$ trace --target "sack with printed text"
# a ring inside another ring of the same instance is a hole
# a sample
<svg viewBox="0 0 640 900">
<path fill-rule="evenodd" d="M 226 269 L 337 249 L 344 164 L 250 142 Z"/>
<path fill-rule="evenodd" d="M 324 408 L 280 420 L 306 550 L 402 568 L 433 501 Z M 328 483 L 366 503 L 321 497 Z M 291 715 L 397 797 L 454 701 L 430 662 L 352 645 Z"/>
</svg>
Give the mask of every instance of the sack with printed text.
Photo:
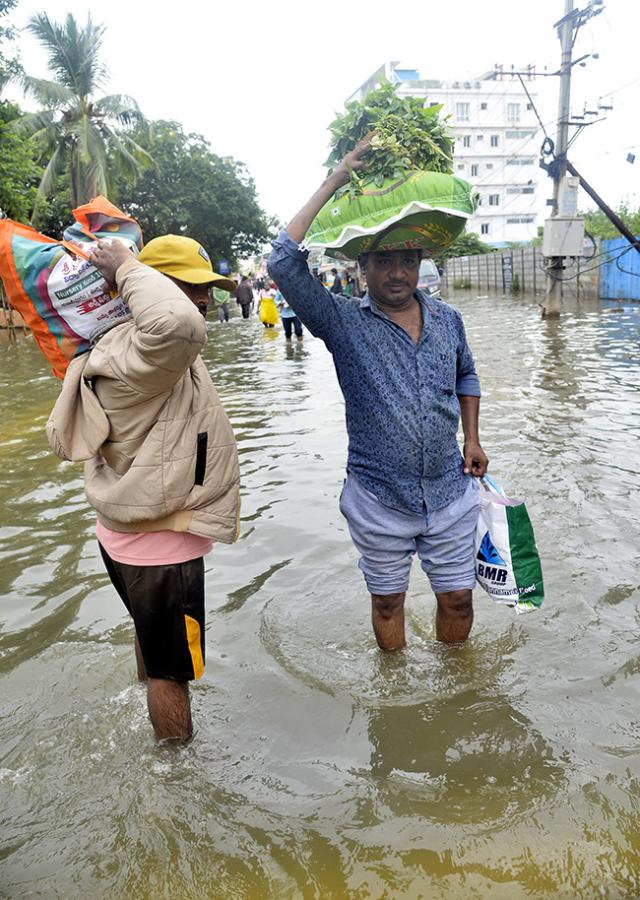
<svg viewBox="0 0 640 900">
<path fill-rule="evenodd" d="M 369 149 L 359 163 L 357 172 L 349 168 L 349 179 L 321 209 L 308 230 L 304 244 L 311 250 L 322 249 L 331 256 L 355 260 L 362 253 L 415 249 L 428 256 L 441 252 L 453 243 L 477 208 L 479 194 L 468 182 L 454 175 L 454 136 L 441 103 L 427 103 L 425 96 L 400 96 L 397 85 L 382 78 L 373 89 L 357 100 L 350 100 L 329 126 L 331 151 L 325 165 L 332 171 L 364 140 L 369 140 Z"/>
<path fill-rule="evenodd" d="M 387 250 L 408 249 L 422 249 L 428 256 L 448 247 L 462 231 L 477 207 L 477 193 L 467 181 L 449 174 L 429 172 L 414 172 L 400 179 L 387 179 L 380 188 L 371 187 L 352 199 L 347 193 L 325 204 L 312 223 L 305 238 L 305 245 L 310 249 L 324 249 L 330 256 L 355 260 L 362 253 Z"/>
<path fill-rule="evenodd" d="M 476 577 L 478 582 L 495 602 L 512 606 L 519 612 L 537 609 L 543 604 L 544 592 L 541 564 L 530 519 L 525 505 L 521 500 L 508 498 L 500 487 L 487 476 L 480 480 L 479 499 L 480 509 L 476 533 L 475 553 L 476 557 Z"/>
<path fill-rule="evenodd" d="M 101 274 L 90 261 L 89 251 L 96 240 L 115 239 L 122 241 L 137 255 L 143 244 L 140 225 L 103 197 L 98 197 L 73 211 L 75 222 L 65 231 L 61 242 L 50 238 L 25 225 L 9 220 L 0 220 L 0 276 L 11 305 L 20 313 L 57 377 L 63 378 L 70 360 L 91 348 L 91 338 L 130 314 L 127 306 L 119 296 L 110 292 Z"/>
</svg>

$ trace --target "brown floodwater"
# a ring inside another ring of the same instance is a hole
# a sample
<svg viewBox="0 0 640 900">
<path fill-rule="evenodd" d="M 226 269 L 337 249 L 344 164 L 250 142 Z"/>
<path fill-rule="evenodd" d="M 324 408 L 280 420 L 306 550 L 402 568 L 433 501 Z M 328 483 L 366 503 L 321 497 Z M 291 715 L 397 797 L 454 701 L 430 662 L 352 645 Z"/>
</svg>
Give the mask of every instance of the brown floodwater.
<svg viewBox="0 0 640 900">
<path fill-rule="evenodd" d="M 144 690 L 135 680 L 132 627 L 101 566 L 79 466 L 60 462 L 48 450 L 43 427 L 59 387 L 31 340 L 0 346 L 0 898 L 200 899 L 207 898 L 637 898 L 640 894 L 640 567 L 640 406 L 640 309 L 630 306 L 574 308 L 557 321 L 541 321 L 536 304 L 524 298 L 478 297 L 458 292 L 454 301 L 462 310 L 483 386 L 482 437 L 494 478 L 528 503 L 543 561 L 547 596 L 542 611 L 518 616 L 475 591 L 475 626 L 467 645 L 447 649 L 434 641 L 434 599 L 417 564 L 412 573 L 406 652 L 385 656 L 376 649 L 369 622 L 369 603 L 337 500 L 344 475 L 346 444 L 342 404 L 330 356 L 317 339 L 287 349 L 281 330 L 268 334 L 255 322 L 211 323 L 205 357 L 237 433 L 242 467 L 242 537 L 235 546 L 217 546 L 206 561 L 208 658 L 205 676 L 193 689 L 196 738 L 183 749 L 156 746 L 147 720 Z"/>
</svg>

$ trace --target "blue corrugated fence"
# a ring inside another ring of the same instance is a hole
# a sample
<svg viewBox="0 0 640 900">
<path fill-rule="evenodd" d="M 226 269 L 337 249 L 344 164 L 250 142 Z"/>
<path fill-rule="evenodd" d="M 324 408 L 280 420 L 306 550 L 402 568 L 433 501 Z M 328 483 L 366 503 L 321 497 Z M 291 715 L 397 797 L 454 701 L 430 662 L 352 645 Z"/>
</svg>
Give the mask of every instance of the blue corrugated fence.
<svg viewBox="0 0 640 900">
<path fill-rule="evenodd" d="M 640 255 L 635 249 L 631 249 L 621 257 L 620 254 L 631 245 L 625 237 L 603 240 L 600 252 L 606 253 L 610 260 L 602 265 L 600 275 L 600 299 L 623 299 L 640 301 Z"/>
</svg>

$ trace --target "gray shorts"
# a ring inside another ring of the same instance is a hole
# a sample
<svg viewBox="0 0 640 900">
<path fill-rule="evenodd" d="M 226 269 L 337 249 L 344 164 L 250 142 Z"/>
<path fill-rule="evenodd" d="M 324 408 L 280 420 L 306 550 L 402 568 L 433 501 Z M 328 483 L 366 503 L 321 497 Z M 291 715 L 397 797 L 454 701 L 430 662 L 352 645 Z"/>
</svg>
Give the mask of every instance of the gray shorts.
<svg viewBox="0 0 640 900">
<path fill-rule="evenodd" d="M 348 475 L 340 499 L 340 510 L 346 519 L 352 539 L 361 557 L 358 564 L 363 574 L 370 593 L 384 595 L 407 591 L 412 557 L 416 553 L 435 593 L 474 588 L 475 583 L 475 564 L 474 541 L 479 509 L 478 485 L 471 476 L 465 493 L 446 507 L 421 516 L 396 510 L 384 505 L 352 475 Z"/>
</svg>

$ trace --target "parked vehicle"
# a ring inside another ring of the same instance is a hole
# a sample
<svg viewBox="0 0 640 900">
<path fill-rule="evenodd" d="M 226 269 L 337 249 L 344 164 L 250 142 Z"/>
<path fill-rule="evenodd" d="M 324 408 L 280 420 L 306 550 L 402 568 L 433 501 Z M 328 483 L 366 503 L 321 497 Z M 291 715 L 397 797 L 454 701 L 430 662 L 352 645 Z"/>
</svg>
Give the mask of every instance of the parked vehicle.
<svg viewBox="0 0 640 900">
<path fill-rule="evenodd" d="M 432 259 L 422 259 L 420 266 L 419 277 L 417 287 L 422 290 L 431 295 L 435 295 L 439 294 L 441 283 L 441 277 L 437 267 Z"/>
</svg>

